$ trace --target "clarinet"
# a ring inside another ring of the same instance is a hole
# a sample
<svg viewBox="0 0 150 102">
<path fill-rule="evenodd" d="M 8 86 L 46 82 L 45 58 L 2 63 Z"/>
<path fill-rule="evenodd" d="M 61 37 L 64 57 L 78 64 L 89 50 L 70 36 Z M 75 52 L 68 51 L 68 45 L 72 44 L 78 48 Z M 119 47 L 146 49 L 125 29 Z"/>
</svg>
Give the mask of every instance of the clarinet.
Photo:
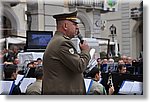
<svg viewBox="0 0 150 102">
<path fill-rule="evenodd" d="M 107 84 L 110 88 L 111 87 L 113 86 L 112 75 L 110 71 L 108 74 L 108 80 Z"/>
</svg>

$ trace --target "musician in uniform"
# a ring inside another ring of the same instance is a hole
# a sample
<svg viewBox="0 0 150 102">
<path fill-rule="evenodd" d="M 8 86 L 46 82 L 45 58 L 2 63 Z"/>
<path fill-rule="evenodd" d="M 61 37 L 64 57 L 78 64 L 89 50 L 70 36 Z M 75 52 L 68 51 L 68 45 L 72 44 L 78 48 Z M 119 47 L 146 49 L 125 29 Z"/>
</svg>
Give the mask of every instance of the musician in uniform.
<svg viewBox="0 0 150 102">
<path fill-rule="evenodd" d="M 93 68 L 92 69 L 88 74 L 88 78 L 89 76 L 92 80 L 91 84 L 90 82 L 91 87 L 89 87 L 89 92 L 86 94 L 93 95 L 108 95 L 106 94 L 111 95 L 112 95 L 114 91 L 114 87 L 112 86 L 108 88 L 108 94 L 104 86 L 99 82 L 101 77 L 101 72 L 100 72 L 98 67 L 96 66 Z"/>
<path fill-rule="evenodd" d="M 7 81 L 13 81 L 10 92 L 9 91 L 9 95 L 21 95 L 21 90 L 19 86 L 20 85 L 17 85 L 16 86 L 15 81 L 17 77 L 17 73 L 18 69 L 16 65 L 12 64 L 7 64 L 5 65 L 4 66 L 4 79 L 2 80 Z M 0 93 L 6 95 L 8 94 L 5 93 Z M 7 87 L 9 86 L 4 86 Z"/>
<path fill-rule="evenodd" d="M 78 25 L 77 18 L 77 11 L 70 13 L 66 13 L 55 15 L 53 17 L 55 20 L 56 18 L 57 30 L 49 43 L 44 53 L 43 60 L 43 69 L 44 73 L 43 80 L 43 90 L 42 90 L 44 95 L 49 94 L 57 95 L 56 94 L 66 95 L 70 94 L 77 95 L 81 94 L 79 95 L 85 94 L 85 87 L 83 77 L 83 75 L 82 75 L 87 66 L 90 59 L 90 53 L 89 55 L 90 48 L 86 41 L 84 41 L 82 45 L 81 43 L 79 44 L 81 51 L 81 52 L 79 55 L 77 52 L 74 45 L 71 41 L 71 37 L 72 38 L 76 36 L 79 29 L 77 23 Z"/>
</svg>

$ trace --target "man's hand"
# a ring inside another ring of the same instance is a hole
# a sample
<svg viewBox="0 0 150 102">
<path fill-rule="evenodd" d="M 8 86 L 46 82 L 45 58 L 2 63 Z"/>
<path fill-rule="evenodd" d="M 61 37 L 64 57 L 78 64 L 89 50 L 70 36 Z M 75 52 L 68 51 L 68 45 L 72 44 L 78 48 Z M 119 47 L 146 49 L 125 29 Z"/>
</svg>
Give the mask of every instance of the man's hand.
<svg viewBox="0 0 150 102">
<path fill-rule="evenodd" d="M 90 50 L 90 48 L 86 40 L 84 40 L 83 44 L 80 43 L 79 45 L 82 52 L 83 50 L 89 52 Z"/>
<path fill-rule="evenodd" d="M 112 95 L 114 92 L 115 91 L 113 86 L 112 85 L 109 89 L 109 95 Z"/>
</svg>

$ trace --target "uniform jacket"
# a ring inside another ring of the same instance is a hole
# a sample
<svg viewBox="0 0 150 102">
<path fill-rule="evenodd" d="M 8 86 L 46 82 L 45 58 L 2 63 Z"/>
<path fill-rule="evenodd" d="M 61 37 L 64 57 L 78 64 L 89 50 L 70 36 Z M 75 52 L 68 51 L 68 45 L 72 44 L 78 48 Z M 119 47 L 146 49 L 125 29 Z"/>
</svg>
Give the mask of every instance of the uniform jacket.
<svg viewBox="0 0 150 102">
<path fill-rule="evenodd" d="M 37 81 L 33 83 L 28 86 L 26 92 L 27 95 L 40 95 L 42 90 L 42 80 L 35 80 Z"/>
<path fill-rule="evenodd" d="M 80 55 L 77 52 L 73 44 L 70 40 L 70 38 L 65 36 L 61 33 L 60 32 L 56 32 L 54 36 L 48 45 L 45 51 L 43 58 L 43 69 L 44 73 L 43 84 L 43 94 L 59 94 L 63 95 L 72 94 L 85 94 L 85 87 L 84 83 L 83 76 L 82 74 L 88 64 L 90 57 L 89 52 L 83 51 L 82 51 Z"/>
<path fill-rule="evenodd" d="M 89 94 L 96 95 L 107 95 L 107 93 L 104 86 L 101 84 L 95 81 L 93 81 Z"/>
</svg>

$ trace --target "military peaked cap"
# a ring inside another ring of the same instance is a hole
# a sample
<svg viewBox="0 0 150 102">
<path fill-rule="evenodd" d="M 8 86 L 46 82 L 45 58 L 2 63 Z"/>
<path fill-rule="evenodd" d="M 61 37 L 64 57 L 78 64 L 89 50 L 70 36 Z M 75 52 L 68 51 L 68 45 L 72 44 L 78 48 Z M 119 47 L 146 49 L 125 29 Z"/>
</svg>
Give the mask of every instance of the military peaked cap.
<svg viewBox="0 0 150 102">
<path fill-rule="evenodd" d="M 71 21 L 75 23 L 79 23 L 80 22 L 78 18 L 77 17 L 77 11 L 69 13 L 65 13 L 53 15 L 53 18 L 57 19 L 56 20 L 56 21 L 67 20 Z"/>
</svg>

